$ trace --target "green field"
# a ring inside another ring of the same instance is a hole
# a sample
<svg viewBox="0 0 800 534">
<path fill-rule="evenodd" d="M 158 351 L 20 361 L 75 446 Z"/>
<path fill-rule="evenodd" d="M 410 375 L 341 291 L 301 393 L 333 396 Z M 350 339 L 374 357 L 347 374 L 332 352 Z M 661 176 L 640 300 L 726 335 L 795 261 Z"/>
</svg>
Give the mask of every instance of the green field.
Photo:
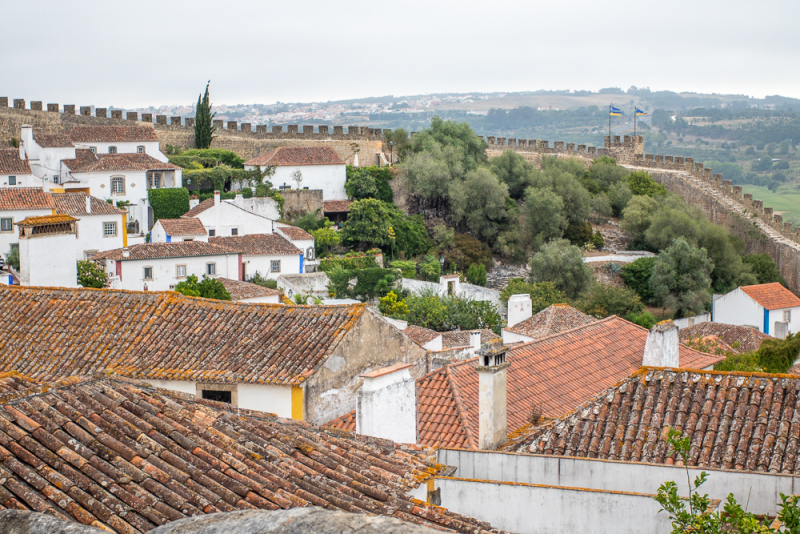
<svg viewBox="0 0 800 534">
<path fill-rule="evenodd" d="M 775 213 L 782 213 L 785 222 L 792 222 L 796 225 L 800 225 L 800 192 L 795 184 L 781 186 L 775 193 L 765 187 L 752 185 L 743 185 L 743 193 L 752 193 L 754 199 L 758 199 L 763 201 L 765 207 L 772 207 Z"/>
</svg>

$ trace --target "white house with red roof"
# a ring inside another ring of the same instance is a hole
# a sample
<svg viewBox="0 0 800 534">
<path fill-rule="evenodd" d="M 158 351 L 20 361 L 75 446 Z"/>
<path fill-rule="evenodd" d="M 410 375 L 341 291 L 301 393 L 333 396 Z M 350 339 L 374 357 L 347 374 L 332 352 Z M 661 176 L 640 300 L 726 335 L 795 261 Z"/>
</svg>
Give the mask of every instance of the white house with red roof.
<svg viewBox="0 0 800 534">
<path fill-rule="evenodd" d="M 164 163 L 168 162 L 168 157 L 161 152 L 157 135 L 151 127 L 138 125 L 124 126 L 108 126 L 80 125 L 71 129 L 66 135 L 76 148 L 92 150 L 95 154 L 146 154 Z"/>
<path fill-rule="evenodd" d="M 208 233 L 208 237 L 236 236 L 254 234 L 270 234 L 274 232 L 275 220 L 263 216 L 249 211 L 237 205 L 232 201 L 222 201 L 219 191 L 215 191 L 214 196 L 192 207 L 182 218 L 194 218 L 200 220 Z"/>
<path fill-rule="evenodd" d="M 128 245 L 127 232 L 127 212 L 112 205 L 105 201 L 82 192 L 51 193 L 58 214 L 76 217 L 77 243 L 74 249 L 75 260 L 86 260 L 101 251 L 124 247 Z"/>
<path fill-rule="evenodd" d="M 21 157 L 19 149 L 14 148 L 12 149 L 0 149 L 0 187 L 33 187 L 41 185 L 41 180 L 37 179 L 32 173 L 28 159 Z"/>
<path fill-rule="evenodd" d="M 209 242 L 241 253 L 240 279 L 249 280 L 258 272 L 262 278 L 276 279 L 283 274 L 301 274 L 305 272 L 304 257 L 304 252 L 283 236 L 277 233 L 270 234 L 253 234 L 238 236 L 210 237 Z"/>
<path fill-rule="evenodd" d="M 752 327 L 763 333 L 779 338 L 784 338 L 788 334 L 800 332 L 800 298 L 779 283 L 769 283 L 756 285 L 742 286 L 714 300 L 712 316 L 713 322 Z"/>
<path fill-rule="evenodd" d="M 203 241 L 208 242 L 208 233 L 202 223 L 198 218 L 191 218 L 168 219 L 159 219 L 152 228 L 150 242 L 153 243 L 165 243 L 187 241 Z"/>
<path fill-rule="evenodd" d="M 346 174 L 346 163 L 338 154 L 334 148 L 327 146 L 305 146 L 303 147 L 280 147 L 248 161 L 244 165 L 246 170 L 252 170 L 259 169 L 263 171 L 273 168 L 275 173 L 269 178 L 276 187 L 286 186 L 295 189 L 322 189 L 324 200 L 344 200 L 348 198 L 345 190 Z"/>
<path fill-rule="evenodd" d="M 12 247 L 18 247 L 19 241 L 19 228 L 15 225 L 26 218 L 53 215 L 56 207 L 51 195 L 40 188 L 28 187 L 21 187 L 15 188 L 0 188 L 0 253 L 5 257 Z"/>
</svg>

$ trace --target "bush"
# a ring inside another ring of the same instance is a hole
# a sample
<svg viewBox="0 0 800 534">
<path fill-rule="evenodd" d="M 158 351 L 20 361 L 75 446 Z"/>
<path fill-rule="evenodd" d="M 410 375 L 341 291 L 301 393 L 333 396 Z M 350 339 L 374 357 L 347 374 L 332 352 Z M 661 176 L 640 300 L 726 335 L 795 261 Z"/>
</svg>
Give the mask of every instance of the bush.
<svg viewBox="0 0 800 534">
<path fill-rule="evenodd" d="M 657 323 L 656 318 L 649 312 L 644 312 L 640 313 L 630 313 L 625 316 L 625 319 L 633 323 L 643 327 L 649 330 Z"/>
<path fill-rule="evenodd" d="M 441 275 L 441 262 L 431 255 L 426 255 L 423 261 L 419 263 L 419 272 L 423 279 L 429 281 L 437 281 Z"/>
<path fill-rule="evenodd" d="M 605 244 L 604 238 L 603 238 L 598 229 L 591 238 L 590 242 L 595 249 L 599 250 L 603 248 Z"/>
<path fill-rule="evenodd" d="M 400 276 L 395 270 L 375 267 L 371 268 L 346 270 L 339 268 L 326 272 L 331 281 L 329 288 L 329 294 L 336 298 L 351 298 L 365 301 L 377 297 L 382 297 L 389 293 Z M 355 285 L 351 286 L 350 281 L 356 279 Z"/>
<path fill-rule="evenodd" d="M 593 236 L 591 223 L 585 222 L 571 222 L 564 232 L 564 238 L 568 240 L 573 245 L 581 247 L 590 242 Z"/>
<path fill-rule="evenodd" d="M 249 282 L 260 286 L 269 288 L 273 289 L 277 289 L 277 280 L 265 278 L 261 275 L 259 271 L 256 271 L 254 275 L 248 280 Z"/>
<path fill-rule="evenodd" d="M 635 171 L 628 175 L 627 180 L 628 184 L 633 195 L 640 195 L 652 197 L 665 195 L 667 191 L 665 187 L 659 184 L 647 173 L 643 171 Z"/>
<path fill-rule="evenodd" d="M 93 261 L 78 261 L 77 264 L 78 278 L 78 282 L 82 287 L 91 288 L 103 288 L 107 286 L 108 282 L 108 275 L 104 269 Z"/>
<path fill-rule="evenodd" d="M 458 270 L 462 272 L 466 270 L 473 263 L 483 264 L 489 270 L 492 266 L 492 261 L 491 250 L 487 244 L 474 238 L 467 234 L 457 234 L 453 239 L 453 248 L 444 252 L 445 259 L 448 264 L 455 263 Z"/>
<path fill-rule="evenodd" d="M 419 294 L 409 296 L 405 299 L 409 309 L 407 321 L 411 324 L 428 328 L 438 331 L 446 331 L 458 329 L 465 330 L 488 328 L 498 333 L 502 323 L 502 319 L 495 305 L 487 301 L 478 301 L 452 296 L 441 296 L 431 291 L 426 291 Z"/>
<path fill-rule="evenodd" d="M 19 250 L 18 246 L 16 247 L 11 247 L 9 251 L 6 256 L 6 263 L 12 266 L 15 270 L 19 271 L 20 267 L 20 261 Z"/>
<path fill-rule="evenodd" d="M 350 245 L 375 247 L 379 247 L 386 251 L 402 251 L 408 256 L 413 256 L 427 251 L 429 246 L 427 233 L 420 215 L 406 216 L 395 206 L 376 199 L 369 198 L 354 202 L 351 206 L 350 214 L 342 229 L 342 241 Z"/>
<path fill-rule="evenodd" d="M 190 149 L 180 153 L 180 156 L 189 158 L 189 157 L 212 160 L 221 164 L 234 168 L 243 169 L 245 160 L 232 151 L 223 149 Z"/>
<path fill-rule="evenodd" d="M 487 282 L 487 274 L 485 266 L 482 264 L 473 264 L 469 268 L 466 274 L 466 279 L 468 283 L 485 287 Z"/>
<path fill-rule="evenodd" d="M 393 178 L 393 173 L 389 167 L 378 167 L 376 166 L 355 168 L 349 165 L 346 168 L 347 177 L 345 186 L 348 196 L 355 200 L 359 200 L 367 198 L 372 198 L 380 200 L 387 203 L 392 203 L 394 199 L 392 189 L 388 182 Z"/>
<path fill-rule="evenodd" d="M 292 220 L 292 224 L 303 229 L 304 230 L 309 233 L 315 230 L 326 227 L 324 221 L 328 218 L 320 218 L 317 211 L 311 212 L 307 212 L 301 216 Z"/>
<path fill-rule="evenodd" d="M 505 304 L 511 295 L 522 294 L 526 293 L 530 295 L 532 304 L 532 313 L 538 313 L 553 304 L 567 303 L 568 299 L 565 293 L 559 290 L 553 282 L 547 282 L 529 283 L 520 278 L 515 278 L 510 280 L 508 284 L 501 292 L 500 297 Z"/>
<path fill-rule="evenodd" d="M 413 261 L 398 261 L 400 260 L 391 262 L 390 267 L 396 269 L 400 269 L 403 278 L 415 278 L 416 274 L 416 263 Z"/>
<path fill-rule="evenodd" d="M 557 288 L 565 293 L 570 299 L 576 299 L 588 288 L 592 280 L 592 273 L 590 269 L 583 261 L 583 256 L 581 250 L 562 239 L 547 244 L 531 258 L 530 264 L 531 268 L 531 282 L 554 282 Z"/>
<path fill-rule="evenodd" d="M 626 286 L 635 291 L 644 302 L 649 303 L 653 300 L 653 295 L 650 286 L 650 280 L 655 262 L 655 257 L 645 257 L 636 260 L 623 266 L 620 274 L 625 282 Z"/>
<path fill-rule="evenodd" d="M 683 237 L 677 237 L 671 246 L 659 253 L 653 267 L 653 273 L 650 279 L 651 290 L 656 301 L 675 311 L 675 316 L 679 318 L 703 313 L 711 302 L 711 272 L 713 265 L 705 250 L 689 245 Z"/>
<path fill-rule="evenodd" d="M 148 196 L 149 203 L 153 210 L 154 223 L 160 219 L 174 219 L 180 217 L 189 211 L 189 191 L 185 188 L 166 188 L 162 189 L 149 189 Z"/>
<path fill-rule="evenodd" d="M 788 287 L 787 281 L 780 273 L 775 262 L 769 254 L 749 254 L 742 257 L 742 262 L 749 267 L 751 271 L 756 277 L 759 284 L 763 284 L 776 282 L 781 283 L 784 287 Z"/>
<path fill-rule="evenodd" d="M 350 270 L 357 269 L 366 269 L 379 267 L 374 254 L 361 254 L 359 255 L 350 255 L 324 258 L 320 260 L 319 271 L 328 272 L 338 269 Z"/>
<path fill-rule="evenodd" d="M 187 296 L 199 297 L 220 300 L 230 301 L 231 297 L 220 280 L 213 278 L 209 278 L 204 275 L 202 281 L 198 283 L 198 278 L 194 275 L 190 275 L 186 279 L 175 286 L 175 291 Z"/>
<path fill-rule="evenodd" d="M 386 316 L 397 318 L 405 318 L 409 313 L 409 309 L 404 299 L 398 301 L 397 295 L 392 291 L 391 291 L 384 297 L 379 298 L 379 311 Z"/>
<path fill-rule="evenodd" d="M 596 283 L 591 288 L 588 297 L 581 307 L 585 313 L 602 318 L 612 315 L 623 317 L 631 313 L 636 314 L 642 312 L 644 307 L 639 296 L 635 292 L 630 289 Z"/>
</svg>

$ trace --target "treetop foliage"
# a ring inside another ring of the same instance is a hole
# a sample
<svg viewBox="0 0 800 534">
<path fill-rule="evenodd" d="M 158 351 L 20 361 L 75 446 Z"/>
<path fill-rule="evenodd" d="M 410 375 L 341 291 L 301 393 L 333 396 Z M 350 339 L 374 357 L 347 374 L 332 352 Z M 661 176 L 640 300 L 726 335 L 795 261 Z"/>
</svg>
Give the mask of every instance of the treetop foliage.
<svg viewBox="0 0 800 534">
<path fill-rule="evenodd" d="M 206 86 L 204 95 L 198 97 L 198 101 L 196 107 L 196 111 L 194 127 L 195 147 L 198 149 L 208 149 L 215 136 L 216 129 L 213 125 L 213 119 L 217 114 L 211 112 L 211 108 L 209 92 L 210 80 Z"/>
</svg>

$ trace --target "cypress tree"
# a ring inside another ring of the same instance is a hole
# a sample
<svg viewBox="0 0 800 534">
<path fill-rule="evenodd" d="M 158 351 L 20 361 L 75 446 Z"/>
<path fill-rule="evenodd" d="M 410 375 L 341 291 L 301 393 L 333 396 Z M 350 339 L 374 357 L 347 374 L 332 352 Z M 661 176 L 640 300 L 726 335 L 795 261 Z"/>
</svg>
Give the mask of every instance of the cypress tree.
<svg viewBox="0 0 800 534">
<path fill-rule="evenodd" d="M 216 129 L 213 125 L 212 121 L 216 114 L 211 112 L 211 107 L 210 103 L 209 90 L 210 80 L 206 87 L 204 96 L 199 96 L 196 108 L 196 112 L 194 128 L 195 140 L 195 147 L 199 149 L 205 149 L 209 148 L 212 141 L 215 136 L 214 134 Z"/>
</svg>

